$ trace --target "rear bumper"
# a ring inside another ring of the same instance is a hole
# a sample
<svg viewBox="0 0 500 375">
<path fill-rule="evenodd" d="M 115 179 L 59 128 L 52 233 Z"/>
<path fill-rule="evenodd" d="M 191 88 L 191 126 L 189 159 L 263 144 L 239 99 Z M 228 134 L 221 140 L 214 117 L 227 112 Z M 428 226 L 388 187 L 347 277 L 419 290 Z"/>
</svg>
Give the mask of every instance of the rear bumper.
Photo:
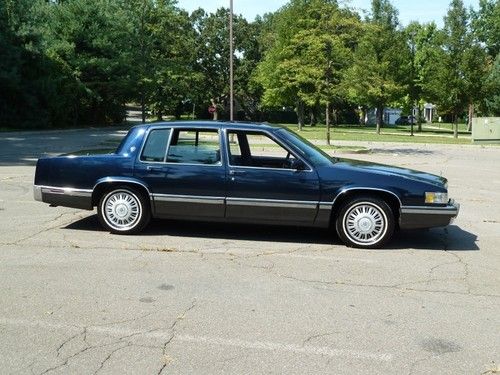
<svg viewBox="0 0 500 375">
<path fill-rule="evenodd" d="M 33 188 L 34 199 L 54 206 L 61 206 L 91 210 L 93 209 L 92 200 L 92 190 L 63 187 L 44 186 L 34 185 Z"/>
<path fill-rule="evenodd" d="M 450 200 L 448 204 L 442 207 L 422 206 L 401 206 L 400 213 L 399 226 L 403 229 L 412 229 L 436 227 L 448 226 L 457 216 L 461 206 L 453 200 Z"/>
</svg>

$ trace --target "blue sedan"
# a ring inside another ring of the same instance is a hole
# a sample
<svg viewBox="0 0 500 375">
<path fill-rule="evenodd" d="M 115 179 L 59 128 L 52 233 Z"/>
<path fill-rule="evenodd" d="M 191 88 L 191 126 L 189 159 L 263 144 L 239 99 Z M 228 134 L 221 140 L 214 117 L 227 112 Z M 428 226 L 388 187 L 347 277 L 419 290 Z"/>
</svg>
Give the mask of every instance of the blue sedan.
<svg viewBox="0 0 500 375">
<path fill-rule="evenodd" d="M 96 206 L 100 223 L 110 232 L 118 234 L 132 234 L 141 231 L 153 217 L 186 220 L 236 222 L 334 228 L 343 242 L 350 247 L 375 248 L 383 246 L 391 237 L 396 229 L 408 229 L 446 226 L 457 216 L 460 206 L 448 198 L 447 180 L 442 177 L 413 170 L 346 159 L 333 158 L 293 132 L 281 127 L 264 124 L 246 124 L 226 122 L 170 122 L 136 126 L 131 129 L 114 154 L 89 156 L 64 156 L 38 159 L 34 184 L 34 199 L 56 206 L 63 206 L 91 210 Z"/>
</svg>

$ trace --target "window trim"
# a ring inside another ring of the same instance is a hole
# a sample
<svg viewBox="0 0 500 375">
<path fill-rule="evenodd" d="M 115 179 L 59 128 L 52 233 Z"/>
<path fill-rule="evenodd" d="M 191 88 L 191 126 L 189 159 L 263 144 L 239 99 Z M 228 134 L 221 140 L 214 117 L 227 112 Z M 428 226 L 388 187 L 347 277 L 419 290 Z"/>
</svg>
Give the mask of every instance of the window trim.
<svg viewBox="0 0 500 375">
<path fill-rule="evenodd" d="M 296 169 L 286 168 L 260 167 L 248 166 L 244 166 L 232 165 L 230 162 L 230 155 L 229 134 L 231 131 L 236 132 L 240 131 L 248 133 L 259 133 L 267 135 L 270 139 L 274 141 L 297 159 L 302 161 L 309 169 L 300 170 L 302 172 L 314 172 L 314 170 L 308 162 L 303 158 L 297 155 L 297 154 L 294 150 L 290 150 L 288 146 L 275 137 L 274 138 L 274 134 L 265 130 L 253 130 L 233 128 L 225 128 L 224 131 L 225 135 L 226 155 L 228 168 L 243 168 L 263 170 L 290 171 L 295 172 L 300 171 Z"/>
<path fill-rule="evenodd" d="M 212 167 L 220 167 L 224 165 L 223 159 L 222 140 L 222 135 L 221 128 L 211 127 L 198 126 L 194 124 L 191 126 L 157 126 L 149 128 L 144 136 L 141 148 L 137 158 L 138 162 L 145 164 L 177 165 L 201 166 Z M 183 163 L 167 162 L 167 156 L 173 134 L 173 132 L 178 129 L 181 130 L 188 130 L 190 129 L 204 131 L 209 131 L 217 133 L 221 156 L 219 163 L 213 164 L 189 163 Z M 162 162 L 154 161 L 147 161 L 141 160 L 141 156 L 147 140 L 151 132 L 155 130 L 161 130 L 163 129 L 170 129 L 171 131 L 169 136 L 164 158 Z"/>
</svg>

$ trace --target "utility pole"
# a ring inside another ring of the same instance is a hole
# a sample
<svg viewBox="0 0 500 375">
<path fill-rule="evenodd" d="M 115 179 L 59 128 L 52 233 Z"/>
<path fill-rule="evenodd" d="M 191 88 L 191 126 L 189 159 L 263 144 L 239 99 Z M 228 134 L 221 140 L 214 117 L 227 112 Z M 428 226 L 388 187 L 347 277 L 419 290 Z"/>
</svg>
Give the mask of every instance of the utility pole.
<svg viewBox="0 0 500 375">
<path fill-rule="evenodd" d="M 234 121 L 234 85 L 233 80 L 234 82 L 233 71 L 233 0 L 230 0 L 230 4 L 229 25 L 229 34 L 230 60 L 230 97 L 230 122 Z"/>
</svg>

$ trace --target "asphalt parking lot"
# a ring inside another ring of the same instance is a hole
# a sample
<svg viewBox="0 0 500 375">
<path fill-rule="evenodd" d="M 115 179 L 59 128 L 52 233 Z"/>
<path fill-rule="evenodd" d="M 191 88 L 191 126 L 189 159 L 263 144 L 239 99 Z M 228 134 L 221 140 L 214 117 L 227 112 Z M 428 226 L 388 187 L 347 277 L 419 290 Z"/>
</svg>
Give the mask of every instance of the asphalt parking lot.
<svg viewBox="0 0 500 375">
<path fill-rule="evenodd" d="M 50 207 L 32 199 L 33 164 L 38 156 L 105 147 L 123 136 L 123 130 L 96 130 L 36 133 L 0 133 L 0 373 L 5 374 L 221 374 L 287 373 L 292 374 L 485 374 L 500 370 L 500 147 L 362 143 L 373 151 L 368 154 L 337 154 L 343 156 L 414 168 L 447 176 L 450 195 L 461 203 L 461 213 L 451 227 L 399 233 L 385 250 L 348 249 L 326 230 L 156 221 L 139 236 L 115 236 L 100 229 L 95 212 Z"/>
</svg>

